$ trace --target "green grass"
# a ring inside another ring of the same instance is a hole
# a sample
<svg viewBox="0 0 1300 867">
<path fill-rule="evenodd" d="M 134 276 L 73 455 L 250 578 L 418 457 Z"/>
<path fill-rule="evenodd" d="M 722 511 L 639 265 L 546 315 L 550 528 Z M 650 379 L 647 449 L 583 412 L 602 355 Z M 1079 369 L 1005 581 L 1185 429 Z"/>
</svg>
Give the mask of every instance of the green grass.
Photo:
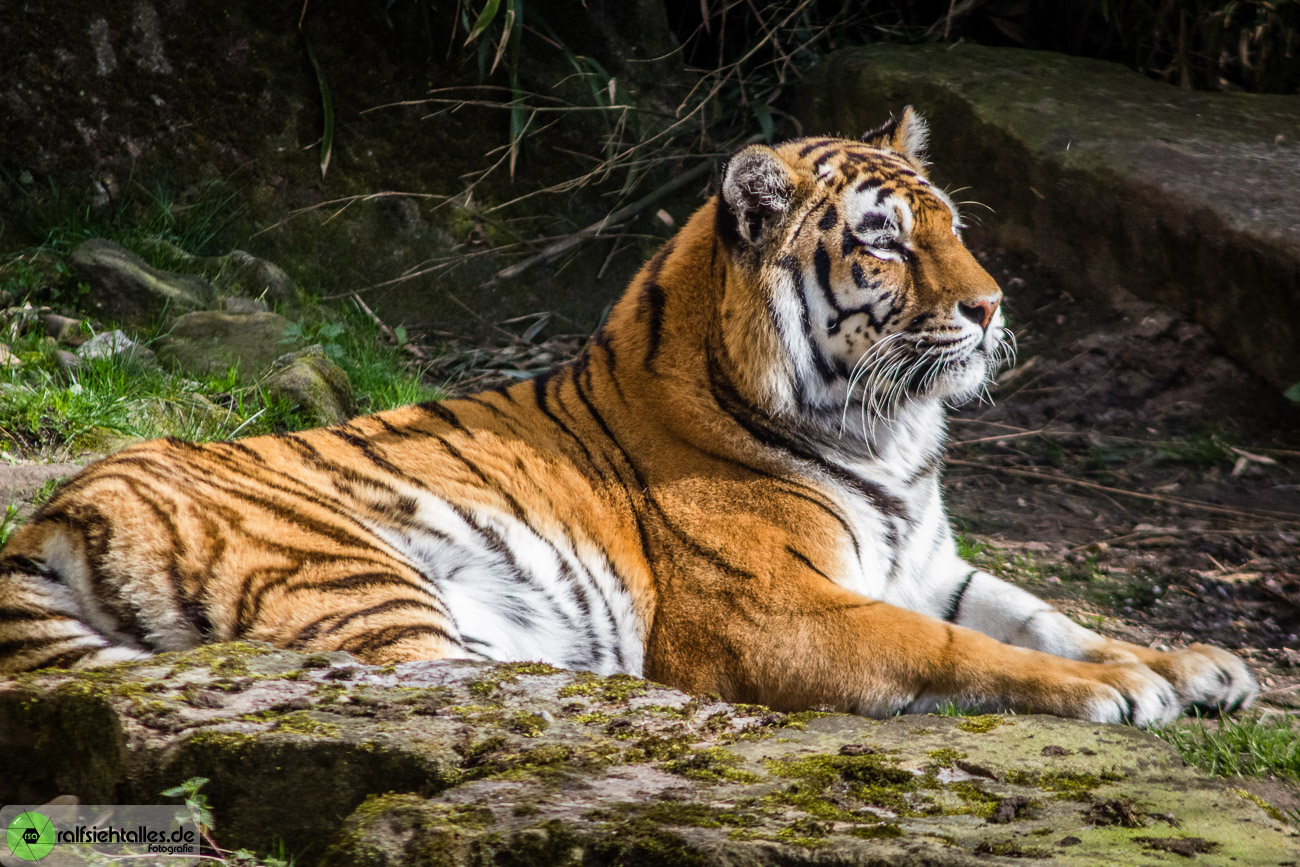
<svg viewBox="0 0 1300 867">
<path fill-rule="evenodd" d="M 170 435 L 200 441 L 302 429 L 306 423 L 293 405 L 271 399 L 260 386 L 241 386 L 236 368 L 218 376 L 195 379 L 122 357 L 86 361 L 72 375 L 59 371 L 45 350 L 49 347 L 41 336 L 31 333 L 9 343 L 24 365 L 0 370 L 0 435 L 27 448 L 70 446 L 94 450 L 107 432 L 144 439 Z M 339 338 L 334 359 L 353 381 L 358 407 L 365 413 L 438 397 L 437 390 L 421 381 L 418 374 L 404 367 L 395 348 L 379 344 L 367 323 L 353 323 Z"/>
<path fill-rule="evenodd" d="M 1274 775 L 1300 784 L 1300 725 L 1294 717 L 1279 714 L 1267 715 L 1252 714 L 1238 718 L 1225 717 L 1210 726 L 1200 719 L 1189 722 L 1177 722 L 1153 732 L 1176 748 L 1186 761 L 1216 776 L 1255 776 Z"/>
<path fill-rule="evenodd" d="M 19 504 L 11 503 L 6 506 L 4 514 L 0 518 L 0 549 L 4 546 L 13 534 L 23 522 Z"/>
<path fill-rule="evenodd" d="M 958 554 L 966 562 L 974 563 L 977 559 L 993 554 L 993 550 L 988 544 L 963 532 L 958 532 L 955 538 Z"/>
<path fill-rule="evenodd" d="M 935 715 L 950 717 L 972 717 L 984 715 L 988 712 L 976 706 L 959 705 L 950 699 L 942 705 L 934 710 Z"/>
<path fill-rule="evenodd" d="M 214 182 L 202 190 L 191 202 L 181 202 L 165 187 L 146 188 L 136 182 L 127 182 L 125 192 L 109 205 L 97 208 L 80 203 L 72 204 L 56 193 L 32 198 L 27 212 L 25 235 L 36 244 L 24 251 L 62 257 L 83 241 L 95 238 L 105 238 L 129 248 L 157 267 L 169 267 L 172 263 L 167 253 L 153 245 L 158 241 L 167 241 L 194 255 L 208 255 L 227 252 L 232 239 L 226 236 L 241 211 L 236 204 L 238 191 L 223 182 Z"/>
<path fill-rule="evenodd" d="M 377 326 L 359 311 L 350 308 L 338 311 L 337 318 L 312 317 L 291 325 L 291 332 L 309 342 L 320 343 L 325 351 L 347 374 L 353 386 L 360 412 L 373 413 L 396 407 L 440 398 L 443 392 L 424 381 L 418 373 L 407 367 L 400 349 L 381 341 Z"/>
<path fill-rule="evenodd" d="M 59 368 L 54 354 L 58 347 L 33 316 L 4 322 L 0 340 L 23 362 L 19 366 L 0 368 L 0 452 L 15 450 L 44 457 L 117 447 L 125 438 L 171 436 L 200 441 L 302 429 L 307 423 L 294 406 L 270 398 L 260 386 L 241 383 L 236 369 L 207 377 L 194 377 L 121 356 L 84 362 L 72 373 Z M 161 268 L 186 270 L 159 240 L 194 253 L 210 253 L 233 217 L 230 205 L 233 195 L 218 186 L 192 204 L 181 206 L 159 191 L 138 190 L 108 210 L 75 209 L 36 215 L 35 219 L 55 220 L 27 227 L 39 244 L 0 258 L 0 290 L 7 294 L 11 305 L 49 306 L 75 316 L 90 287 L 74 282 L 65 257 L 81 241 L 98 236 L 114 240 Z M 319 307 L 279 311 L 292 321 L 285 335 L 286 353 L 294 342 L 318 343 L 351 380 L 358 410 L 366 414 L 441 396 L 410 366 L 400 348 L 381 341 L 377 325 L 358 309 Z M 166 323 L 126 330 L 145 347 L 160 337 Z"/>
</svg>

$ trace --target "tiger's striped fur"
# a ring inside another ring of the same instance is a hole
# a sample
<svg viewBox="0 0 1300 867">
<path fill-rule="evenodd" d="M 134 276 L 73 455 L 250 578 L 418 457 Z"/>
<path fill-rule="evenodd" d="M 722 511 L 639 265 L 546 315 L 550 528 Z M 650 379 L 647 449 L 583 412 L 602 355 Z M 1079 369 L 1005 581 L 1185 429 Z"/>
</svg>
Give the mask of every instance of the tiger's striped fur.
<svg viewBox="0 0 1300 867">
<path fill-rule="evenodd" d="M 544 660 L 561 666 L 644 675 L 682 688 L 784 708 L 824 706 L 868 714 L 926 710 L 949 701 L 992 709 L 1019 708 L 1105 721 L 1164 722 L 1189 704 L 1242 704 L 1256 692 L 1249 670 L 1225 651 L 1198 645 L 1168 654 L 1105 639 L 1077 626 L 1036 598 L 960 561 L 944 512 L 939 485 L 947 402 L 967 400 L 984 388 L 1006 346 L 998 287 L 960 242 L 957 209 L 924 175 L 924 125 L 910 110 L 863 141 L 817 138 L 743 149 L 728 162 L 718 194 L 643 268 L 582 357 L 532 381 L 458 400 L 406 407 L 320 430 L 203 445 L 165 439 L 128 448 L 76 475 L 10 542 L 0 561 L 0 672 L 52 665 L 86 666 L 240 637 L 300 649 L 351 651 L 371 663 L 459 657 Z"/>
</svg>

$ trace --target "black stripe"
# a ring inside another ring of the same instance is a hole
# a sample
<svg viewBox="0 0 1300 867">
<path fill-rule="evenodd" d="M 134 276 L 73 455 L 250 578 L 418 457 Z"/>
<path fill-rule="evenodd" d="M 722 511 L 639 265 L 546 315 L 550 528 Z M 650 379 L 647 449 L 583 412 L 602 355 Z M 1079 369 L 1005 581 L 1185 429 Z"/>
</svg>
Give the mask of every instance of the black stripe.
<svg viewBox="0 0 1300 867">
<path fill-rule="evenodd" d="M 369 420 L 379 424 L 383 429 L 386 434 L 399 439 L 408 439 L 420 435 L 416 432 L 408 428 L 399 428 L 389 422 L 380 415 L 369 416 Z"/>
<path fill-rule="evenodd" d="M 460 421 L 454 412 L 438 401 L 429 401 L 415 405 L 415 408 L 437 417 L 463 433 L 472 434 Z"/>
<path fill-rule="evenodd" d="M 78 618 L 64 613 L 45 609 L 31 610 L 33 609 L 0 608 L 0 624 L 7 625 L 22 623 L 41 623 L 59 621 L 67 621 L 80 622 Z"/>
<path fill-rule="evenodd" d="M 813 170 L 816 171 L 820 169 L 824 163 L 834 156 L 842 152 L 839 148 L 832 147 L 824 153 L 818 156 L 812 163 Z"/>
<path fill-rule="evenodd" d="M 583 439 L 566 424 L 551 410 L 548 388 L 551 381 L 562 376 L 572 376 L 568 369 L 562 368 L 538 376 L 533 379 L 534 395 L 537 407 L 561 432 L 568 436 L 579 449 L 598 480 L 604 480 L 606 475 Z"/>
<path fill-rule="evenodd" d="M 575 379 L 573 384 L 575 392 L 593 420 L 597 423 L 603 434 L 613 445 L 631 472 L 636 483 L 637 494 L 644 497 L 649 487 L 639 468 L 614 434 L 580 383 Z M 620 482 L 628 498 L 628 504 L 636 525 L 639 539 L 644 557 L 653 577 L 651 548 L 649 534 L 641 510 L 637 506 L 637 498 L 620 477 Z"/>
<path fill-rule="evenodd" d="M 770 448 L 777 449 L 816 466 L 828 475 L 860 494 L 878 510 L 889 517 L 907 517 L 907 511 L 905 504 L 880 486 L 826 460 L 820 453 L 816 445 L 788 430 L 783 430 L 757 412 L 743 399 L 718 365 L 711 362 L 708 366 L 711 391 L 718 406 L 760 443 Z"/>
<path fill-rule="evenodd" d="M 817 224 L 819 229 L 825 232 L 833 228 L 838 219 L 838 213 L 834 204 L 830 204 Z"/>
<path fill-rule="evenodd" d="M 221 443 L 213 443 L 212 445 L 226 448 L 243 455 L 257 463 L 262 464 L 266 463 L 265 458 L 258 452 L 244 443 L 237 441 L 229 441 Z"/>
<path fill-rule="evenodd" d="M 808 557 L 793 547 L 788 544 L 785 547 L 787 552 L 806 567 L 828 581 L 833 580 L 814 565 Z"/>
<path fill-rule="evenodd" d="M 422 600 L 395 598 L 365 608 L 344 612 L 333 612 L 316 619 L 299 630 L 285 646 L 287 648 L 301 647 L 312 641 L 320 634 L 329 635 L 338 632 L 354 620 L 401 609 L 422 609 L 442 616 L 442 612 Z"/>
<path fill-rule="evenodd" d="M 414 625 L 390 626 L 354 637 L 340 644 L 339 649 L 357 654 L 364 654 L 399 642 L 405 639 L 425 635 L 438 637 L 453 644 L 459 644 L 456 639 L 440 628 L 432 625 Z"/>
<path fill-rule="evenodd" d="M 66 668 L 86 657 L 102 650 L 109 649 L 95 643 L 91 643 L 71 648 L 53 655 L 40 658 L 39 667 L 44 668 Z M 91 636 L 80 636 L 84 639 Z M 126 645 L 117 645 L 124 648 Z"/>
<path fill-rule="evenodd" d="M 0 658 L 10 657 L 22 652 L 39 651 L 70 642 L 83 641 L 89 637 L 85 632 L 73 635 L 47 636 L 23 638 L 0 642 Z"/>
<path fill-rule="evenodd" d="M 823 138 L 819 138 L 811 141 L 802 147 L 798 152 L 798 158 L 805 158 L 814 151 L 820 148 L 831 144 L 830 140 Z"/>
<path fill-rule="evenodd" d="M 815 339 L 812 330 L 812 318 L 807 296 L 807 292 L 800 263 L 792 256 L 785 256 L 779 263 L 788 270 L 795 284 L 795 291 L 802 311 L 801 324 L 804 342 L 813 358 L 814 366 L 824 383 L 828 384 L 834 381 L 837 375 L 835 367 Z M 800 395 L 805 394 L 804 390 L 800 388 Z M 801 399 L 801 405 L 805 402 Z"/>
<path fill-rule="evenodd" d="M 666 302 L 666 295 L 663 288 L 655 280 L 649 279 L 643 287 L 639 302 L 639 310 L 647 319 L 647 352 L 643 363 L 647 369 L 652 369 L 654 360 L 659 350 L 662 338 L 662 324 Z"/>
<path fill-rule="evenodd" d="M 978 570 L 972 570 L 950 596 L 942 620 L 949 622 L 956 622 L 960 612 L 960 608 L 965 594 Z"/>
</svg>

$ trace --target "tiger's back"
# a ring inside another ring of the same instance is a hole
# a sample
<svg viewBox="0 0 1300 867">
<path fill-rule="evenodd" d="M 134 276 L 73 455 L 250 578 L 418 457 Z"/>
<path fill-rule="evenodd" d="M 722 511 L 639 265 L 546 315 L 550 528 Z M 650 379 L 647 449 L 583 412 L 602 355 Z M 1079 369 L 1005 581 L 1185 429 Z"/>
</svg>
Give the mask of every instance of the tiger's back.
<svg viewBox="0 0 1300 867">
<path fill-rule="evenodd" d="M 948 402 L 969 399 L 983 389 L 1006 349 L 998 287 L 961 243 L 957 208 L 924 177 L 924 125 L 910 112 L 860 141 L 813 139 L 742 149 L 724 169 L 720 190 L 642 270 L 579 359 L 529 382 L 459 400 L 401 408 L 326 429 L 208 445 L 161 440 L 133 447 L 85 469 L 13 537 L 0 558 L 0 674 L 48 665 L 95 665 L 237 637 L 300 649 L 347 650 L 370 662 L 466 657 L 541 660 L 568 667 L 642 674 L 682 688 L 788 709 L 820 705 L 869 714 L 931 709 L 948 701 L 995 709 L 1014 707 L 1101 720 L 1164 721 L 1191 703 L 1242 704 L 1254 694 L 1254 679 L 1230 653 L 1197 645 L 1168 655 L 1100 637 L 1070 622 L 1044 602 L 960 560 L 938 488 Z"/>
</svg>

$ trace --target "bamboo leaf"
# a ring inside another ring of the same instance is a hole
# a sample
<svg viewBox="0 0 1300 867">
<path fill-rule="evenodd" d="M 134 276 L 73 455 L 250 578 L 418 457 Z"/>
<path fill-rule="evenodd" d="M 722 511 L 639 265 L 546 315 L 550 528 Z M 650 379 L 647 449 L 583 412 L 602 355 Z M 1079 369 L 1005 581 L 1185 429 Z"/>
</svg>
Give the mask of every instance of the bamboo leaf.
<svg viewBox="0 0 1300 867">
<path fill-rule="evenodd" d="M 489 71 L 489 75 L 495 72 L 510 44 L 516 21 L 516 3 L 510 2 L 507 7 L 502 31 L 495 56 Z"/>
<path fill-rule="evenodd" d="M 479 15 L 470 31 L 464 45 L 467 46 L 474 41 L 491 25 L 499 10 L 501 0 L 488 0 L 483 10 Z"/>
<path fill-rule="evenodd" d="M 326 176 L 332 156 L 332 152 L 334 132 L 334 112 L 331 91 L 324 73 L 310 41 L 303 31 L 303 40 L 306 53 L 315 73 L 320 90 L 323 113 L 323 128 L 321 141 L 320 164 L 322 179 Z"/>
</svg>

